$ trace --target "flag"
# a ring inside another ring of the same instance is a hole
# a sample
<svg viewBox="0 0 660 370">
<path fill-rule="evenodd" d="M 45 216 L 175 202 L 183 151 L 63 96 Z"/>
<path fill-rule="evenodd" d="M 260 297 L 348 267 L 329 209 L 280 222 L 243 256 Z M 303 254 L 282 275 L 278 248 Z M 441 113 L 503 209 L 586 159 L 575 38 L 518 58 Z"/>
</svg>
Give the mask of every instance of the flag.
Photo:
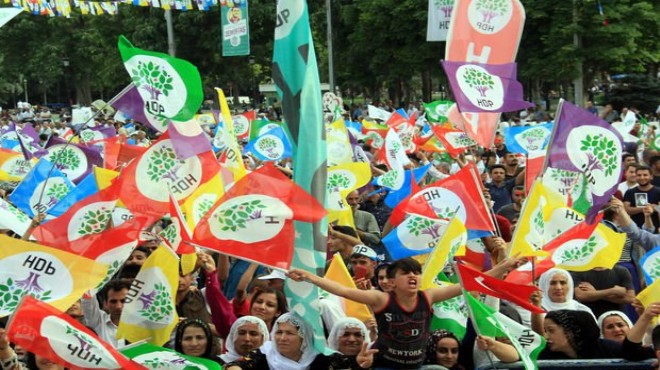
<svg viewBox="0 0 660 370">
<path fill-rule="evenodd" d="M 524 101 L 522 84 L 516 80 L 516 63 L 498 64 L 500 65 L 465 62 L 456 62 L 444 61 L 442 64 L 451 85 L 460 112 L 512 112 L 534 107 L 534 104 Z"/>
<path fill-rule="evenodd" d="M 393 260 L 417 255 L 421 255 L 430 253 L 440 240 L 446 231 L 448 222 L 455 214 L 455 210 L 451 210 L 440 219 L 411 214 L 393 230 L 382 238 L 382 242 L 385 246 Z"/>
<path fill-rule="evenodd" d="M 149 112 L 160 117 L 165 117 L 180 121 L 186 121 L 194 117 L 204 98 L 200 74 L 196 67 L 187 61 L 156 52 L 148 51 L 134 47 L 124 36 L 119 36 L 118 46 L 124 65 L 144 102 Z"/>
<path fill-rule="evenodd" d="M 170 217 L 171 223 L 158 234 L 172 250 L 181 256 L 181 266 L 183 275 L 188 274 L 194 270 L 197 260 L 196 249 L 190 243 L 192 239 L 192 234 L 186 223 L 180 208 L 172 193 L 170 195 Z"/>
<path fill-rule="evenodd" d="M 204 216 L 210 211 L 213 206 L 224 194 L 224 186 L 219 173 L 206 183 L 197 188 L 184 202 L 181 207 L 182 210 L 185 215 L 186 222 L 191 233 L 195 230 L 198 224 Z"/>
<path fill-rule="evenodd" d="M 426 115 L 427 120 L 430 122 L 442 124 L 448 122 L 448 113 L 447 113 L 453 102 L 449 101 L 440 100 L 427 103 L 423 103 L 423 105 Z"/>
<path fill-rule="evenodd" d="M 288 269 L 291 263 L 294 235 L 292 220 L 310 222 L 319 220 L 325 216 L 325 209 L 308 194 L 278 170 L 271 166 L 264 166 L 252 172 L 234 184 L 201 220 L 194 232 L 193 239 L 196 244 L 244 259 L 281 269 Z"/>
<path fill-rule="evenodd" d="M 280 122 L 269 121 L 265 118 L 252 121 L 250 125 L 249 136 L 248 134 L 249 142 L 264 134 L 268 131 L 274 128 L 283 126 Z"/>
<path fill-rule="evenodd" d="M 641 268 L 643 272 L 646 283 L 649 286 L 656 280 L 660 277 L 660 247 L 656 247 L 648 252 L 641 258 L 640 263 Z"/>
<path fill-rule="evenodd" d="M 58 217 L 64 213 L 76 203 L 98 192 L 99 190 L 94 172 L 91 172 L 81 180 L 77 186 L 46 212 L 48 214 L 54 217 Z"/>
<path fill-rule="evenodd" d="M 553 123 L 548 123 L 532 126 L 513 126 L 502 128 L 502 135 L 504 136 L 506 148 L 509 152 L 528 154 L 535 151 L 540 151 L 545 149 L 550 137 L 552 130 Z"/>
<path fill-rule="evenodd" d="M 534 182 L 537 177 L 541 177 L 543 173 L 543 165 L 546 157 L 545 155 L 545 151 L 530 151 L 526 157 L 525 172 L 525 192 L 527 196 L 530 192 Z"/>
<path fill-rule="evenodd" d="M 120 270 L 138 243 L 138 230 L 132 230 L 128 232 L 124 232 L 122 228 L 112 230 L 104 235 L 103 241 L 83 253 L 85 257 L 94 259 L 96 262 L 108 265 L 108 270 L 106 275 L 102 281 L 88 292 L 91 297 L 97 294 Z"/>
<path fill-rule="evenodd" d="M 25 158 L 22 154 L 15 152 L 11 150 L 2 148 L 0 151 L 0 181 L 8 181 L 15 182 L 20 181 L 30 172 L 33 163 Z"/>
<path fill-rule="evenodd" d="M 339 225 L 346 225 L 354 227 L 352 212 L 351 208 L 346 201 L 346 196 L 353 191 L 367 184 L 371 176 L 371 169 L 369 163 L 356 163 L 350 162 L 328 168 L 328 178 L 326 186 L 327 192 L 327 198 L 328 222 L 331 223 L 337 221 Z"/>
<path fill-rule="evenodd" d="M 49 303 L 61 310 L 66 310 L 89 289 L 96 286 L 106 275 L 108 267 L 95 261 L 53 248 L 0 235 L 0 245 L 4 245 L 0 250 L 0 314 L 1 318 L 13 312 L 17 308 L 20 301 L 25 295 L 30 295 L 38 299 Z"/>
<path fill-rule="evenodd" d="M 70 143 L 56 137 L 51 137 L 46 147 L 48 154 L 44 157 L 52 163 L 74 183 L 78 183 L 87 175 L 92 171 L 93 166 L 103 167 L 103 158 L 98 150 L 76 144 Z"/>
<path fill-rule="evenodd" d="M 539 355 L 545 347 L 546 343 L 545 339 L 529 328 L 520 324 L 501 313 L 496 311 L 480 302 L 470 294 L 464 291 L 464 296 L 467 303 L 472 321 L 478 334 L 493 337 L 507 337 L 518 353 L 523 364 L 526 370 L 530 370 L 539 369 L 536 362 Z"/>
<path fill-rule="evenodd" d="M 546 167 L 583 173 L 588 182 L 589 192 L 593 199 L 593 205 L 587 214 L 587 219 L 590 223 L 595 218 L 596 214 L 610 199 L 617 189 L 621 176 L 621 169 L 620 159 L 622 155 L 623 143 L 620 134 L 606 122 L 594 115 L 568 102 L 560 100 L 552 139 L 547 152 Z"/>
<path fill-rule="evenodd" d="M 454 0 L 446 0 L 438 1 L 428 0 L 428 11 L 427 32 L 426 41 L 430 42 L 433 41 L 446 41 L 453 8 Z"/>
<path fill-rule="evenodd" d="M 80 141 L 85 144 L 90 145 L 116 136 L 117 133 L 115 128 L 112 126 L 107 127 L 105 126 L 99 126 L 95 127 L 86 128 L 80 131 Z"/>
<path fill-rule="evenodd" d="M 431 332 L 438 329 L 442 329 L 447 330 L 453 333 L 461 340 L 465 335 L 467 331 L 467 314 L 463 295 L 460 295 L 455 297 L 438 302 L 433 305 L 433 317 L 431 323 Z M 443 287 L 454 285 L 453 283 L 443 280 L 436 284 Z"/>
<path fill-rule="evenodd" d="M 247 174 L 242 160 L 241 151 L 237 141 L 231 115 L 224 92 L 222 89 L 216 87 L 215 89 L 218 96 L 221 112 L 223 124 L 226 133 L 227 143 L 226 141 L 227 149 L 225 150 L 226 158 L 226 165 L 232 173 L 235 181 L 237 181 Z"/>
<path fill-rule="evenodd" d="M 9 322 L 7 329 L 9 340 L 34 354 L 48 359 L 53 362 L 72 369 L 125 369 L 130 370 L 145 369 L 145 367 L 131 361 L 106 342 L 102 341 L 94 332 L 67 314 L 48 304 L 30 296 L 26 296 L 21 302 L 19 307 Z"/>
<path fill-rule="evenodd" d="M 387 206 L 394 209 L 398 204 L 412 193 L 413 185 L 413 178 L 415 185 L 418 185 L 422 180 L 430 168 L 431 164 L 429 164 L 414 169 L 410 171 L 405 171 L 404 176 L 403 185 L 398 189 L 389 189 L 384 201 Z M 377 185 L 377 178 L 372 181 L 372 184 Z M 382 176 L 388 175 L 386 174 Z"/>
<path fill-rule="evenodd" d="M 385 187 L 389 189 L 396 190 L 401 189 L 404 183 L 405 171 L 403 167 L 411 163 L 407 156 L 398 134 L 392 129 L 390 129 L 387 134 L 383 147 L 379 150 L 379 157 L 386 163 L 390 170 L 385 174 L 375 179 L 374 184 Z"/>
<path fill-rule="evenodd" d="M 21 8 L 12 8 L 8 7 L 6 8 L 0 9 L 0 27 L 4 26 L 4 25 L 17 15 L 21 13 L 24 10 Z"/>
<path fill-rule="evenodd" d="M 262 161 L 278 161 L 285 158 L 291 157 L 292 153 L 291 145 L 289 140 L 286 136 L 285 130 L 281 127 L 277 127 L 268 131 L 264 134 L 249 142 L 245 147 L 245 152 L 249 152 L 255 155 L 256 158 Z"/>
<path fill-rule="evenodd" d="M 438 137 L 449 154 L 454 157 L 465 152 L 470 146 L 477 145 L 477 143 L 467 135 L 464 131 L 456 129 L 446 128 L 438 126 L 433 126 L 432 129 L 433 133 Z"/>
<path fill-rule="evenodd" d="M 96 181 L 97 187 L 99 190 L 103 190 L 109 187 L 115 179 L 119 176 L 119 172 L 99 167 L 95 167 L 93 173 L 94 171 L 94 177 Z"/>
<path fill-rule="evenodd" d="M 380 121 L 384 122 L 388 121 L 392 113 L 385 110 L 381 108 L 369 104 L 367 107 L 368 107 L 368 114 L 369 118 L 374 119 L 380 120 Z"/>
<path fill-rule="evenodd" d="M 40 213 L 44 213 L 62 199 L 74 186 L 65 175 L 61 172 L 50 162 L 45 159 L 40 159 L 38 163 L 34 166 L 31 172 L 26 175 L 16 188 L 9 196 L 9 200 L 18 208 L 24 212 L 31 218 Z"/>
<path fill-rule="evenodd" d="M 162 133 L 166 131 L 168 122 L 166 118 L 159 115 L 159 112 L 151 110 L 150 106 L 145 104 L 140 92 L 133 82 L 131 83 L 132 87 L 124 94 L 119 97 L 112 105 L 113 108 L 124 113 L 129 118 L 140 123 L 153 130 Z"/>
<path fill-rule="evenodd" d="M 0 199 L 0 229 L 8 229 L 19 235 L 23 236 L 30 226 L 32 221 L 28 215 L 15 207 L 10 203 L 1 198 Z"/>
<path fill-rule="evenodd" d="M 326 124 L 326 128 L 328 165 L 331 166 L 340 165 L 344 163 L 353 161 L 353 151 L 349 137 L 348 131 L 344 120 L 336 120 L 335 122 Z"/>
<path fill-rule="evenodd" d="M 457 264 L 457 271 L 460 275 L 460 280 L 463 288 L 467 291 L 476 291 L 498 298 L 506 300 L 530 311 L 531 312 L 540 314 L 546 312 L 541 308 L 536 306 L 529 302 L 529 298 L 532 293 L 539 290 L 536 286 L 515 284 L 486 275 L 464 264 Z"/>
<path fill-rule="evenodd" d="M 153 345 L 146 343 L 140 345 L 127 347 L 120 350 L 121 353 L 136 362 L 150 369 L 170 369 L 193 370 L 220 370 L 223 368 L 217 362 L 200 357 L 194 356 L 188 356 L 167 348 Z"/>
<path fill-rule="evenodd" d="M 346 287 L 356 289 L 356 286 L 350 274 L 339 253 L 335 253 L 327 270 L 324 277 L 340 284 Z M 358 303 L 348 299 L 338 298 L 344 311 L 348 317 L 353 317 L 363 322 L 373 318 L 373 314 L 372 313 L 367 305 Z"/>
<path fill-rule="evenodd" d="M 234 131 L 235 135 L 238 140 L 244 140 L 249 136 L 250 132 L 251 123 L 256 119 L 256 110 L 251 110 L 246 112 L 235 115 L 232 116 L 232 122 L 234 127 Z"/>
<path fill-rule="evenodd" d="M 123 338 L 131 342 L 146 340 L 150 343 L 161 346 L 170 339 L 170 334 L 179 321 L 175 305 L 175 297 L 177 288 L 179 284 L 179 260 L 172 250 L 162 245 L 146 259 L 138 274 L 132 283 L 125 301 L 117 331 L 117 339 Z"/>
<path fill-rule="evenodd" d="M 644 307 L 649 307 L 650 304 L 660 301 L 660 279 L 653 282 L 650 286 L 648 286 L 635 297 L 641 302 Z"/>
<path fill-rule="evenodd" d="M 438 275 L 453 258 L 461 247 L 464 247 L 467 241 L 467 231 L 461 221 L 455 216 L 449 223 L 442 236 L 438 241 L 422 269 L 421 284 L 420 290 L 425 290 L 436 286 L 434 281 Z"/>
<path fill-rule="evenodd" d="M 309 21 L 307 2 L 303 0 L 284 0 L 277 3 L 277 14 L 290 14 L 286 21 L 275 28 L 275 35 L 272 70 L 273 76 L 282 104 L 283 117 L 289 129 L 294 148 L 294 182 L 312 196 L 306 199 L 309 207 L 320 204 L 323 209 L 326 205 L 326 168 L 327 150 L 324 134 L 322 101 L 319 76 L 315 51 Z M 298 222 L 294 226 L 298 237 L 295 240 L 295 253 L 291 266 L 304 269 L 319 276 L 324 266 L 327 232 L 327 219 L 323 216 L 314 220 L 314 225 Z M 294 282 L 289 279 L 285 285 L 285 291 L 293 311 L 308 321 L 313 328 L 315 348 L 321 352 L 326 352 L 320 313 L 317 306 L 318 288 L 306 282 Z"/>
</svg>

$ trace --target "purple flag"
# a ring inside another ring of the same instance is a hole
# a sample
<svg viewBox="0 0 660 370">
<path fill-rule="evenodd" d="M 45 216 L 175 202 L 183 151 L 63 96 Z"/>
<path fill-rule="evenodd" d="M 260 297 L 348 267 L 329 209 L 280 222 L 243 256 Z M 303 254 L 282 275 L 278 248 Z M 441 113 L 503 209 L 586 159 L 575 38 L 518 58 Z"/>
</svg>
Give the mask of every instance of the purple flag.
<svg viewBox="0 0 660 370">
<path fill-rule="evenodd" d="M 621 167 L 620 162 L 622 154 L 623 141 L 620 135 L 611 125 L 594 115 L 566 101 L 560 100 L 553 135 L 548 147 L 546 167 L 554 168 L 583 173 L 587 181 L 589 189 L 592 195 L 593 205 L 589 210 L 587 217 L 588 222 L 592 221 L 602 206 L 608 202 L 617 189 L 621 176 Z"/>
<path fill-rule="evenodd" d="M 72 143 L 67 143 L 67 141 L 55 137 L 51 137 L 46 147 L 48 154 L 45 158 L 52 163 L 69 178 L 69 179 L 76 184 L 92 171 L 93 166 L 103 167 L 103 159 L 100 153 L 95 149 Z"/>
<path fill-rule="evenodd" d="M 203 131 L 199 125 L 195 122 L 188 122 L 184 124 L 170 122 L 167 130 L 177 157 L 179 160 L 185 160 L 191 157 L 213 150 L 208 136 Z"/>
<path fill-rule="evenodd" d="M 27 123 L 24 124 L 23 128 L 19 127 L 13 122 L 10 126 L 9 132 L 14 132 L 16 136 L 16 139 L 19 143 L 24 156 L 28 161 L 34 157 L 40 158 L 48 152 L 39 145 L 40 140 L 39 135 L 31 125 Z"/>
<path fill-rule="evenodd" d="M 145 108 L 145 104 L 140 94 L 134 85 L 129 91 L 122 96 L 113 104 L 112 103 L 113 108 L 122 112 L 130 118 L 156 131 L 163 133 L 167 128 L 167 120 L 149 113 Z"/>
<path fill-rule="evenodd" d="M 516 64 L 512 63 L 495 65 L 472 63 L 443 61 L 442 63 L 452 88 L 458 108 L 462 112 L 508 112 L 520 110 L 535 106 L 531 103 L 524 101 L 522 85 L 516 79 Z"/>
</svg>

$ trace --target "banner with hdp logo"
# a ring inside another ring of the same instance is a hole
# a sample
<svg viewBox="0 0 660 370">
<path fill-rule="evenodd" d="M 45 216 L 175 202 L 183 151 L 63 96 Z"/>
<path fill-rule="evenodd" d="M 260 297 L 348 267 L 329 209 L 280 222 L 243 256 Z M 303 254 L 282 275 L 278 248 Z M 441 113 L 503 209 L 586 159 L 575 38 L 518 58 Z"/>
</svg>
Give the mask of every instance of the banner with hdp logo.
<svg viewBox="0 0 660 370">
<path fill-rule="evenodd" d="M 227 0 L 221 2 L 222 46 L 223 56 L 241 56 L 250 54 L 249 33 L 249 28 L 248 7 L 247 0 Z"/>
</svg>

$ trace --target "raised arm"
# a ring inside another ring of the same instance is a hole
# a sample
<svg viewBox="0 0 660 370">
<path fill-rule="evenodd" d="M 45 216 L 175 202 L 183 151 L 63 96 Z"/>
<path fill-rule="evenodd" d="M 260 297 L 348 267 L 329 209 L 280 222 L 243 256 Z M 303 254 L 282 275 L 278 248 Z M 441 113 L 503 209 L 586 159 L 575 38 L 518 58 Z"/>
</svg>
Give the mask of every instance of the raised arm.
<svg viewBox="0 0 660 370">
<path fill-rule="evenodd" d="M 215 264 L 211 256 L 202 252 L 198 252 L 198 257 L 202 264 L 206 278 L 206 299 L 211 309 L 211 318 L 214 325 L 219 336 L 226 338 L 230 332 L 231 326 L 236 320 L 233 308 L 231 304 L 224 295 L 221 290 L 217 275 Z"/>
<path fill-rule="evenodd" d="M 287 276 L 297 282 L 307 281 L 332 294 L 352 300 L 359 303 L 367 304 L 374 310 L 384 307 L 389 298 L 388 294 L 377 290 L 369 290 L 367 291 L 354 288 L 349 288 L 331 280 L 317 276 L 304 270 L 294 269 L 289 271 Z"/>
</svg>

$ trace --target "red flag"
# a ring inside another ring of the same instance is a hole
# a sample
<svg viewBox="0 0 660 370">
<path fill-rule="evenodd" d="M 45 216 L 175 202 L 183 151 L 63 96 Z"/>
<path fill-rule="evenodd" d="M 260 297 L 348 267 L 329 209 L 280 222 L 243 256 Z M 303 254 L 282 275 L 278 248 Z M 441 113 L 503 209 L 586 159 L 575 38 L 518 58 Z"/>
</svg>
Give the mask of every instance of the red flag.
<svg viewBox="0 0 660 370">
<path fill-rule="evenodd" d="M 432 129 L 433 133 L 440 139 L 447 151 L 453 158 L 463 153 L 472 145 L 476 145 L 476 142 L 472 139 L 462 130 L 454 129 L 438 126 L 433 126 Z"/>
<path fill-rule="evenodd" d="M 71 369 L 118 369 L 141 370 L 146 368 L 141 365 L 130 360 L 107 343 L 98 338 L 96 334 L 68 315 L 43 302 L 28 295 L 24 298 L 8 324 L 8 337 L 10 341 L 22 347 L 28 351 Z"/>
<path fill-rule="evenodd" d="M 235 183 L 201 220 L 195 230 L 193 238 L 195 243 L 234 256 L 277 268 L 288 269 L 293 255 L 294 230 L 292 221 L 316 222 L 324 217 L 326 211 L 316 200 L 271 165 L 267 165 L 252 172 Z"/>
<path fill-rule="evenodd" d="M 468 291 L 476 291 L 514 303 L 534 313 L 545 313 L 543 309 L 534 305 L 529 302 L 529 298 L 532 293 L 538 290 L 536 286 L 515 284 L 486 275 L 472 268 L 462 264 L 457 264 L 463 288 Z"/>
<path fill-rule="evenodd" d="M 408 119 L 402 115 L 397 111 L 394 111 L 389 118 L 385 123 L 388 127 L 395 129 L 397 132 L 401 130 L 402 129 L 404 125 L 408 125 L 409 123 Z"/>
<path fill-rule="evenodd" d="M 542 174 L 543 170 L 543 165 L 545 161 L 545 151 L 538 151 L 534 152 L 530 152 L 527 157 L 526 161 L 525 186 L 526 194 L 528 194 L 533 184 L 534 180 Z"/>
</svg>

